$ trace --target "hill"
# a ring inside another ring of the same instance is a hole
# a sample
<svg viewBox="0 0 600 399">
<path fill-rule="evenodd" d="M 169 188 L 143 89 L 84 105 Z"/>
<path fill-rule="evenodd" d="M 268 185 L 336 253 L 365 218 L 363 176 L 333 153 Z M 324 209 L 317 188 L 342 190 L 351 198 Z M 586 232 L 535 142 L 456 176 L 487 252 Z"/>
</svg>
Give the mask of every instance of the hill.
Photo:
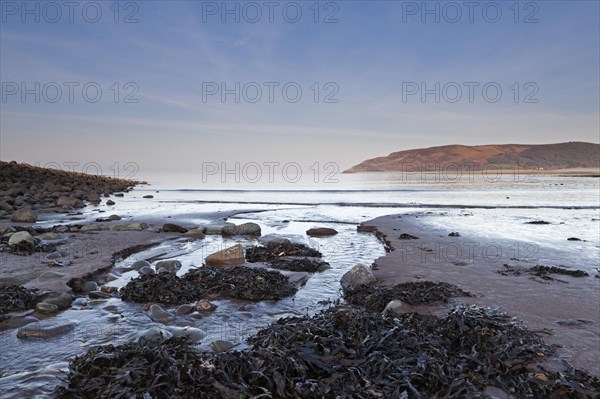
<svg viewBox="0 0 600 399">
<path fill-rule="evenodd" d="M 538 145 L 515 144 L 471 146 L 461 145 L 450 145 L 393 152 L 387 156 L 368 159 L 344 171 L 346 173 L 394 171 L 401 171 L 418 168 L 425 165 L 429 168 L 442 167 L 452 164 L 466 165 L 473 170 L 481 170 L 491 165 L 498 169 L 513 169 L 517 167 L 536 168 L 548 170 L 583 168 L 600 168 L 600 144 L 581 142 L 567 142 L 563 143 Z"/>
</svg>

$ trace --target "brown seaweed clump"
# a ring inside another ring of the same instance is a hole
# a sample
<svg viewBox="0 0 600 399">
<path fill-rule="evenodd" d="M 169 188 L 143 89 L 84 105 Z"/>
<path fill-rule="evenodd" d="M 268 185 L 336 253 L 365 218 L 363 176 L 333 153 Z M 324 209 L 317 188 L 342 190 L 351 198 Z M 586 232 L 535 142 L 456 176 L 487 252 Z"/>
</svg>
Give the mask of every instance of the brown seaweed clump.
<svg viewBox="0 0 600 399">
<path fill-rule="evenodd" d="M 96 348 L 71 361 L 65 384 L 58 388 L 59 397 L 86 398 L 128 398 L 132 397 L 175 398 L 365 398 L 490 398 L 483 392 L 487 387 L 494 386 L 513 396 L 521 398 L 598 398 L 600 379 L 568 366 L 560 372 L 547 371 L 537 364 L 552 354 L 553 348 L 545 345 L 536 333 L 527 330 L 512 318 L 502 312 L 487 308 L 458 306 L 444 317 L 414 314 L 405 314 L 397 318 L 384 318 L 380 314 L 355 308 L 331 308 L 313 316 L 285 318 L 262 330 L 249 340 L 250 349 L 217 354 L 196 352 L 183 338 L 172 338 L 161 344 L 140 343 Z"/>
<path fill-rule="evenodd" d="M 506 276 L 519 276 L 523 274 L 539 277 L 545 280 L 552 281 L 561 281 L 550 276 L 551 274 L 566 275 L 574 277 L 588 277 L 589 275 L 586 271 L 580 270 L 575 270 L 554 266 L 537 265 L 530 268 L 515 266 L 511 266 L 507 264 L 504 264 L 502 269 L 497 270 L 497 273 Z"/>
<path fill-rule="evenodd" d="M 205 266 L 189 272 L 180 278 L 170 273 L 161 273 L 154 275 L 143 275 L 131 281 L 120 290 L 121 298 L 126 301 L 139 302 L 158 302 L 166 304 L 178 304 L 187 303 L 208 297 L 250 300 L 254 301 L 267 300 L 278 300 L 295 294 L 296 289 L 287 277 L 276 271 L 271 271 L 257 268 L 237 267 L 229 269 L 221 269 Z"/>
<path fill-rule="evenodd" d="M 469 297 L 473 295 L 453 285 L 445 282 L 418 281 L 402 283 L 392 286 L 384 286 L 372 285 L 364 286 L 350 292 L 344 292 L 344 299 L 351 304 L 362 306 L 370 311 L 379 312 L 383 311 L 388 303 L 393 300 L 399 300 L 412 305 L 431 304 L 437 302 L 447 302 L 449 298 L 458 297 Z"/>
<path fill-rule="evenodd" d="M 319 251 L 299 243 L 292 243 L 287 240 L 285 240 L 280 243 L 271 244 L 270 242 L 267 246 L 256 246 L 248 248 L 245 255 L 247 261 L 252 263 L 259 262 L 268 263 L 272 268 L 283 270 L 312 273 L 324 270 L 329 267 L 329 263 L 325 262 L 321 260 L 322 255 Z"/>
<path fill-rule="evenodd" d="M 27 310 L 35 308 L 38 300 L 35 290 L 30 290 L 18 285 L 0 285 L 0 315 L 10 312 Z"/>
</svg>

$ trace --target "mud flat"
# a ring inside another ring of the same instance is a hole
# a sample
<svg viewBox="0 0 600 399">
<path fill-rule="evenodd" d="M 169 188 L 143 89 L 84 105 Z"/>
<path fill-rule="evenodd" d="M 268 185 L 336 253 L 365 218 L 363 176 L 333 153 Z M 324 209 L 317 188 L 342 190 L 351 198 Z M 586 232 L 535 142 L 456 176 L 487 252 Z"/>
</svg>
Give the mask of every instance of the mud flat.
<svg viewBox="0 0 600 399">
<path fill-rule="evenodd" d="M 577 264 L 570 264 L 568 259 L 556 259 L 556 264 L 539 265 L 534 257 L 528 257 L 528 251 L 516 252 L 515 241 L 486 239 L 462 234 L 456 235 L 450 230 L 433 229 L 419 224 L 419 219 L 409 215 L 394 215 L 377 218 L 362 225 L 361 230 L 374 229 L 394 250 L 374 262 L 373 273 L 380 284 L 391 285 L 409 282 L 430 281 L 450 283 L 473 295 L 460 299 L 468 304 L 501 309 L 523 321 L 532 330 L 545 330 L 549 332 L 543 340 L 550 345 L 558 345 L 557 354 L 574 366 L 588 371 L 596 376 L 600 375 L 600 281 L 594 274 L 578 271 Z M 511 268 L 526 272 L 513 274 L 507 273 Z M 403 239 L 409 234 L 418 238 L 409 240 Z"/>
</svg>

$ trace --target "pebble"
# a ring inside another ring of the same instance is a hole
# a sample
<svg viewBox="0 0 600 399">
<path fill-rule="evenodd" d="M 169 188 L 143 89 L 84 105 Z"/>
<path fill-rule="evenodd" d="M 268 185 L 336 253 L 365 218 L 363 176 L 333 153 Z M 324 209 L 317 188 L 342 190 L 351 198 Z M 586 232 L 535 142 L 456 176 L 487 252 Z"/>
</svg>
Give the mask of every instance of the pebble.
<svg viewBox="0 0 600 399">
<path fill-rule="evenodd" d="M 41 302 L 36 305 L 36 311 L 43 314 L 48 314 L 57 313 L 58 311 L 58 306 L 51 303 Z"/>
<path fill-rule="evenodd" d="M 196 303 L 195 307 L 197 311 L 213 311 L 217 309 L 217 306 L 206 299 L 201 299 Z"/>
</svg>

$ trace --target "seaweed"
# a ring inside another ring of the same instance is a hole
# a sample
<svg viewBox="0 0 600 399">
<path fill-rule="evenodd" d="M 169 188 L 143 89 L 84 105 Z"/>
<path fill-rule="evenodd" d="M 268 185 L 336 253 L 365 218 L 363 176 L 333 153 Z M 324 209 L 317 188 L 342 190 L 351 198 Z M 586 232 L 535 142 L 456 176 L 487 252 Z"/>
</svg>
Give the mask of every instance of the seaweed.
<svg viewBox="0 0 600 399">
<path fill-rule="evenodd" d="M 25 288 L 19 285 L 0 285 L 0 315 L 10 312 L 27 310 L 35 308 L 38 301 L 38 297 L 36 293 L 37 290 L 33 290 Z"/>
<path fill-rule="evenodd" d="M 161 273 L 153 275 L 143 275 L 131 281 L 120 290 L 121 298 L 126 301 L 139 302 L 159 302 L 165 304 L 183 304 L 208 297 L 215 298 L 241 299 L 254 301 L 267 300 L 278 300 L 295 294 L 296 289 L 285 276 L 278 272 L 261 269 L 244 267 L 237 267 L 229 269 L 221 269 L 205 266 L 189 272 L 181 278 L 169 273 Z"/>
<path fill-rule="evenodd" d="M 437 302 L 447 302 L 450 297 L 472 296 L 471 294 L 451 284 L 443 282 L 418 281 L 402 283 L 392 286 L 381 286 L 373 285 L 360 287 L 350 292 L 345 292 L 344 298 L 348 303 L 362 306 L 371 311 L 378 312 L 383 311 L 388 303 L 393 300 L 400 300 L 412 305 L 429 304 Z"/>
<path fill-rule="evenodd" d="M 566 275 L 574 277 L 588 277 L 589 275 L 586 271 L 580 270 L 573 270 L 560 267 L 552 266 L 537 265 L 530 268 L 515 266 L 511 266 L 507 264 L 504 264 L 502 269 L 497 270 L 497 273 L 506 276 L 519 276 L 525 274 L 542 278 L 543 280 L 552 281 L 562 281 L 549 276 L 552 274 Z"/>
<path fill-rule="evenodd" d="M 333 307 L 313 316 L 283 318 L 258 332 L 247 341 L 251 347 L 241 351 L 230 351 L 217 354 L 197 351 L 185 338 L 173 338 L 157 344 L 142 342 L 116 346 L 110 345 L 93 349 L 71 361 L 65 382 L 56 389 L 59 397 L 82 398 L 128 398 L 132 397 L 175 398 L 365 398 L 490 398 L 483 391 L 492 385 L 519 398 L 598 398 L 600 379 L 567 365 L 561 372 L 547 371 L 538 364 L 553 354 L 555 348 L 544 344 L 539 335 L 526 329 L 517 321 L 501 311 L 488 308 L 458 306 L 442 317 L 407 313 L 397 318 L 387 318 L 360 308 Z"/>
</svg>

